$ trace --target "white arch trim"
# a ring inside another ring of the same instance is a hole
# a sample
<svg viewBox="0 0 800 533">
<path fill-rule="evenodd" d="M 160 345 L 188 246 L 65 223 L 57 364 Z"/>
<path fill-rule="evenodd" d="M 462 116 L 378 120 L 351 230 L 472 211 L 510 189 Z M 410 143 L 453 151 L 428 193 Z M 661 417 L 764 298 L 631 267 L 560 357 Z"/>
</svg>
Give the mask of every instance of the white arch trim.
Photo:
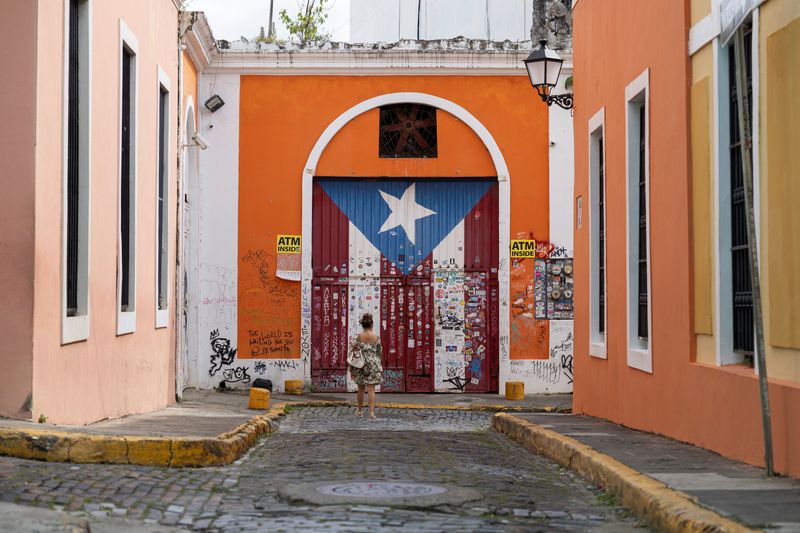
<svg viewBox="0 0 800 533">
<path fill-rule="evenodd" d="M 186 95 L 185 106 L 186 110 L 185 117 L 184 115 L 185 120 L 183 124 L 183 142 L 188 143 L 192 140 L 188 137 L 189 125 L 191 123 L 193 131 L 197 131 L 196 123 L 196 119 L 194 109 L 194 103 L 192 95 Z"/>
<path fill-rule="evenodd" d="M 469 126 L 480 139 L 488 151 L 495 167 L 499 190 L 499 262 L 498 277 L 500 293 L 499 312 L 500 345 L 499 349 L 500 363 L 499 381 L 501 390 L 506 379 L 509 356 L 509 292 L 510 184 L 508 167 L 498 145 L 489 131 L 478 119 L 463 107 L 449 100 L 425 93 L 411 92 L 398 92 L 377 96 L 361 102 L 347 110 L 330 123 L 318 139 L 308 157 L 302 176 L 302 243 L 301 320 L 301 354 L 307 370 L 306 379 L 310 379 L 311 359 L 311 299 L 312 265 L 312 208 L 313 180 L 319 160 L 330 142 L 341 129 L 353 119 L 368 111 L 382 106 L 400 103 L 416 103 L 436 107 L 456 117 Z"/>
</svg>

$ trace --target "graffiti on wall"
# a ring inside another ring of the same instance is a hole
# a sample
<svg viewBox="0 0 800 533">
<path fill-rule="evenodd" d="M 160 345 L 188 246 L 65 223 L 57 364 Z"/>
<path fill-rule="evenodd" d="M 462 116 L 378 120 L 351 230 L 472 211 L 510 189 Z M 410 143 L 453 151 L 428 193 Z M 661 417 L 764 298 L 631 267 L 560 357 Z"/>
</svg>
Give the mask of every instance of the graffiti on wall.
<svg viewBox="0 0 800 533">
<path fill-rule="evenodd" d="M 291 359 L 301 357 L 301 348 L 299 340 L 301 318 L 292 311 L 293 307 L 299 306 L 301 289 L 296 282 L 279 279 L 275 276 L 274 268 L 277 263 L 274 252 L 261 248 L 249 250 L 240 257 L 241 302 L 239 308 L 239 332 L 242 338 L 248 338 L 248 348 L 239 354 L 239 358 Z"/>
<path fill-rule="evenodd" d="M 556 320 L 550 322 L 550 361 L 557 363 L 560 366 L 563 378 L 569 385 L 573 382 L 573 362 L 574 336 L 573 321 L 569 320 Z"/>
<path fill-rule="evenodd" d="M 223 372 L 223 377 L 225 382 L 230 384 L 235 383 L 249 383 L 251 378 L 248 373 L 248 370 L 246 366 L 238 366 L 238 367 L 226 369 Z"/>
<path fill-rule="evenodd" d="M 248 335 L 249 353 L 251 357 L 269 357 L 273 356 L 288 357 L 293 351 L 296 341 L 294 332 L 290 331 L 272 330 L 273 331 L 248 330 Z"/>
<path fill-rule="evenodd" d="M 200 296 L 198 310 L 200 326 L 209 328 L 230 327 L 236 324 L 237 301 L 235 272 L 220 266 L 204 263 L 199 267 L 199 292 Z"/>
<path fill-rule="evenodd" d="M 214 376 L 225 365 L 231 365 L 234 361 L 237 351 L 235 348 L 232 349 L 230 340 L 220 336 L 219 330 L 213 330 L 210 334 L 210 345 L 213 353 L 210 357 L 210 362 L 209 375 Z"/>
<path fill-rule="evenodd" d="M 510 266 L 510 360 L 509 373 L 511 379 L 526 380 L 536 391 L 540 386 L 545 390 L 569 390 L 573 377 L 573 261 L 565 247 L 539 239 L 528 233 L 518 233 L 514 238 L 536 240 L 536 257 L 512 258 Z"/>
</svg>

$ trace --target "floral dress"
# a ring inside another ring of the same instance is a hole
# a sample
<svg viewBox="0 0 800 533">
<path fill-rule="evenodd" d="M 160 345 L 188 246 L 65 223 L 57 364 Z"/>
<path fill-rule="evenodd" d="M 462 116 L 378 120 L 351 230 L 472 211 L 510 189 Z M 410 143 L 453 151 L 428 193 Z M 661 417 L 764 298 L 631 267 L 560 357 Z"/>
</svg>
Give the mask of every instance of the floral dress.
<svg viewBox="0 0 800 533">
<path fill-rule="evenodd" d="M 381 360 L 382 346 L 379 338 L 374 344 L 362 342 L 356 339 L 351 344 L 351 349 L 355 348 L 361 350 L 364 356 L 365 365 L 361 368 L 349 367 L 350 374 L 353 380 L 359 385 L 375 385 L 381 383 L 383 370 Z"/>
</svg>

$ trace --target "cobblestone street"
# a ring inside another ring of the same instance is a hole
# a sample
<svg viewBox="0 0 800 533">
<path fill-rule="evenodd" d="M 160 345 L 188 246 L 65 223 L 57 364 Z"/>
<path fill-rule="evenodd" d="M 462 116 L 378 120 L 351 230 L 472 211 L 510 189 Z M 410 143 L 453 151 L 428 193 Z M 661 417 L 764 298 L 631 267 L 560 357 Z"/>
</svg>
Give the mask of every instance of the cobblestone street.
<svg viewBox="0 0 800 533">
<path fill-rule="evenodd" d="M 379 420 L 356 419 L 351 407 L 293 409 L 282 421 L 279 433 L 265 436 L 247 455 L 229 467 L 198 469 L 172 469 L 132 466 L 57 464 L 0 457 L 0 501 L 66 510 L 89 518 L 93 528 L 120 519 L 146 530 L 159 526 L 227 531 L 285 530 L 397 531 L 456 531 L 623 531 L 636 529 L 636 522 L 611 499 L 572 473 L 523 449 L 508 437 L 489 430 L 490 414 L 464 411 L 378 409 Z M 426 483 L 455 490 L 477 490 L 483 498 L 458 504 L 444 504 L 433 507 L 344 503 L 319 505 L 283 498 L 284 491 L 315 482 L 386 481 Z"/>
</svg>

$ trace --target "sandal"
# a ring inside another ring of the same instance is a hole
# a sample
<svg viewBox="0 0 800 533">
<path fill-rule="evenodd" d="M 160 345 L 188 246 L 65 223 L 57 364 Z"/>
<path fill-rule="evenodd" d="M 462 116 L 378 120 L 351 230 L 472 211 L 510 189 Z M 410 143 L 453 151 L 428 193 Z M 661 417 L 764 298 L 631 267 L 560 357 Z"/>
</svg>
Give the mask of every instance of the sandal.
<svg viewBox="0 0 800 533">
<path fill-rule="evenodd" d="M 372 420 L 376 420 L 379 418 L 373 413 L 368 416 L 368 419 Z"/>
<path fill-rule="evenodd" d="M 361 408 L 359 408 L 355 411 L 355 415 L 360 418 L 363 418 L 363 414 Z"/>
</svg>

